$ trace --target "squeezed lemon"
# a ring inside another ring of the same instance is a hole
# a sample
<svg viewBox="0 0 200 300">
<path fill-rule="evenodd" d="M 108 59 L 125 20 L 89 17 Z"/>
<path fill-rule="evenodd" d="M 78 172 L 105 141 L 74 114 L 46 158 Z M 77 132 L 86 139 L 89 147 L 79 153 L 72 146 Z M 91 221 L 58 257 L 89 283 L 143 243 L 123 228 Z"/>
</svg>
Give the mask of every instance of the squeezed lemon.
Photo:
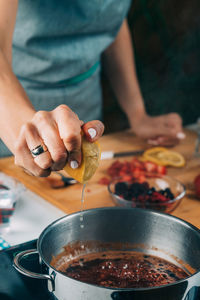
<svg viewBox="0 0 200 300">
<path fill-rule="evenodd" d="M 67 164 L 64 168 L 64 169 L 68 174 L 70 176 L 76 180 L 81 183 L 85 183 L 93 176 L 99 166 L 101 150 L 100 152 L 100 146 L 98 142 L 89 143 L 83 135 L 82 137 L 82 144 L 81 148 L 82 152 L 82 161 L 79 167 L 75 169 L 73 169 Z"/>
</svg>

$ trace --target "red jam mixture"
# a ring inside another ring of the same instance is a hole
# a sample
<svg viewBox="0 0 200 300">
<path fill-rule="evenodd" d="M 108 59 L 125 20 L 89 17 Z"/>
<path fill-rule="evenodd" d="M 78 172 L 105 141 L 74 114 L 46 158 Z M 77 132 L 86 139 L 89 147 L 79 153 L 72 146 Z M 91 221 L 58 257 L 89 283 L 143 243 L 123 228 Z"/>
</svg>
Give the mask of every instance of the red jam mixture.
<svg viewBox="0 0 200 300">
<path fill-rule="evenodd" d="M 145 255 L 141 253 L 133 252 L 127 254 L 127 250 L 126 252 L 120 252 L 120 255 L 113 252 L 104 252 L 82 256 L 77 259 L 67 263 L 61 263 L 56 269 L 70 277 L 86 283 L 95 284 L 100 286 L 116 288 L 138 288 L 151 287 L 169 284 L 185 278 L 189 276 L 183 269 L 161 258 L 150 255 Z"/>
</svg>

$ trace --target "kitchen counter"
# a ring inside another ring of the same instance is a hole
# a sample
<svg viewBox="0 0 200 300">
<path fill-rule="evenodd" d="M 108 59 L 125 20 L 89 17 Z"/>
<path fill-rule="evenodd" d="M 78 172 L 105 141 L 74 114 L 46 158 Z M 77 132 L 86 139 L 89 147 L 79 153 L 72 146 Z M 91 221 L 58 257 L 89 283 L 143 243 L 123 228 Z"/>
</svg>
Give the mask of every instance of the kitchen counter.
<svg viewBox="0 0 200 300">
<path fill-rule="evenodd" d="M 15 212 L 11 219 L 10 225 L 7 232 L 3 232 L 2 236 L 11 246 L 14 245 L 29 241 L 30 240 L 37 239 L 44 228 L 50 224 L 50 223 L 66 214 L 62 211 L 46 201 L 34 193 L 28 190 L 26 190 L 22 195 L 17 203 Z"/>
</svg>

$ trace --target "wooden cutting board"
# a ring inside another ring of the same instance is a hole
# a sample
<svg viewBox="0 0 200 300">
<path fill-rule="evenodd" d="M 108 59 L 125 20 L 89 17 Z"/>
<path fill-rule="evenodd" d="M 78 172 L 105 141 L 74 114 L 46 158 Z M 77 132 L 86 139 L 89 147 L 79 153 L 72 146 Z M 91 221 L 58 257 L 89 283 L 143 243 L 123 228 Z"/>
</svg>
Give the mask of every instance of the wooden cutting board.
<svg viewBox="0 0 200 300">
<path fill-rule="evenodd" d="M 78 184 L 68 187 L 57 189 L 51 188 L 49 179 L 45 178 L 38 178 L 27 175 L 22 169 L 14 165 L 13 157 L 0 159 L 0 171 L 16 178 L 22 182 L 25 186 L 51 203 L 62 210 L 67 213 L 72 213 L 80 210 L 81 204 L 81 199 L 82 185 Z M 184 183 L 187 189 L 187 194 L 179 206 L 174 212 L 173 215 L 177 216 L 187 221 L 200 228 L 200 200 L 195 197 L 194 191 L 192 183 L 194 178 L 200 171 L 200 157 L 198 158 L 193 155 L 196 137 L 196 133 L 191 131 L 186 130 L 186 139 L 173 149 L 183 154 L 187 162 L 186 166 L 182 168 L 168 168 L 168 175 L 175 177 Z M 114 205 L 105 185 L 98 184 L 99 179 L 104 176 L 106 176 L 106 170 L 114 160 L 102 160 L 98 170 L 90 182 L 86 185 L 84 209 L 110 206 L 114 206 Z M 126 131 L 104 136 L 100 139 L 101 149 L 103 151 L 107 151 L 112 150 L 116 152 L 133 150 L 146 149 L 149 147 L 144 141 L 136 137 L 129 131 Z M 121 159 L 122 161 L 132 159 L 132 157 L 128 157 Z M 55 178 L 54 174 L 49 178 Z"/>
</svg>

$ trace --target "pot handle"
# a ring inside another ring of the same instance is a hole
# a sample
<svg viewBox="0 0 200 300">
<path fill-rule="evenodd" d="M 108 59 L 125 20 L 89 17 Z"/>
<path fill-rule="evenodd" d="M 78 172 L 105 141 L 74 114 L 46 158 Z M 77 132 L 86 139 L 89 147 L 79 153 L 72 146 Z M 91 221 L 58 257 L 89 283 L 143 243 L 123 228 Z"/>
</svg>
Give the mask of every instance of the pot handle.
<svg viewBox="0 0 200 300">
<path fill-rule="evenodd" d="M 26 269 L 20 264 L 20 260 L 25 257 L 35 254 L 39 254 L 38 253 L 37 249 L 29 249 L 31 250 L 26 250 L 19 253 L 14 257 L 13 265 L 17 271 L 26 276 L 37 279 L 43 279 L 48 280 L 48 281 L 50 284 L 50 286 L 48 286 L 49 289 L 52 293 L 55 289 L 55 286 L 54 277 L 50 275 L 46 274 L 41 274 L 30 271 Z"/>
</svg>

